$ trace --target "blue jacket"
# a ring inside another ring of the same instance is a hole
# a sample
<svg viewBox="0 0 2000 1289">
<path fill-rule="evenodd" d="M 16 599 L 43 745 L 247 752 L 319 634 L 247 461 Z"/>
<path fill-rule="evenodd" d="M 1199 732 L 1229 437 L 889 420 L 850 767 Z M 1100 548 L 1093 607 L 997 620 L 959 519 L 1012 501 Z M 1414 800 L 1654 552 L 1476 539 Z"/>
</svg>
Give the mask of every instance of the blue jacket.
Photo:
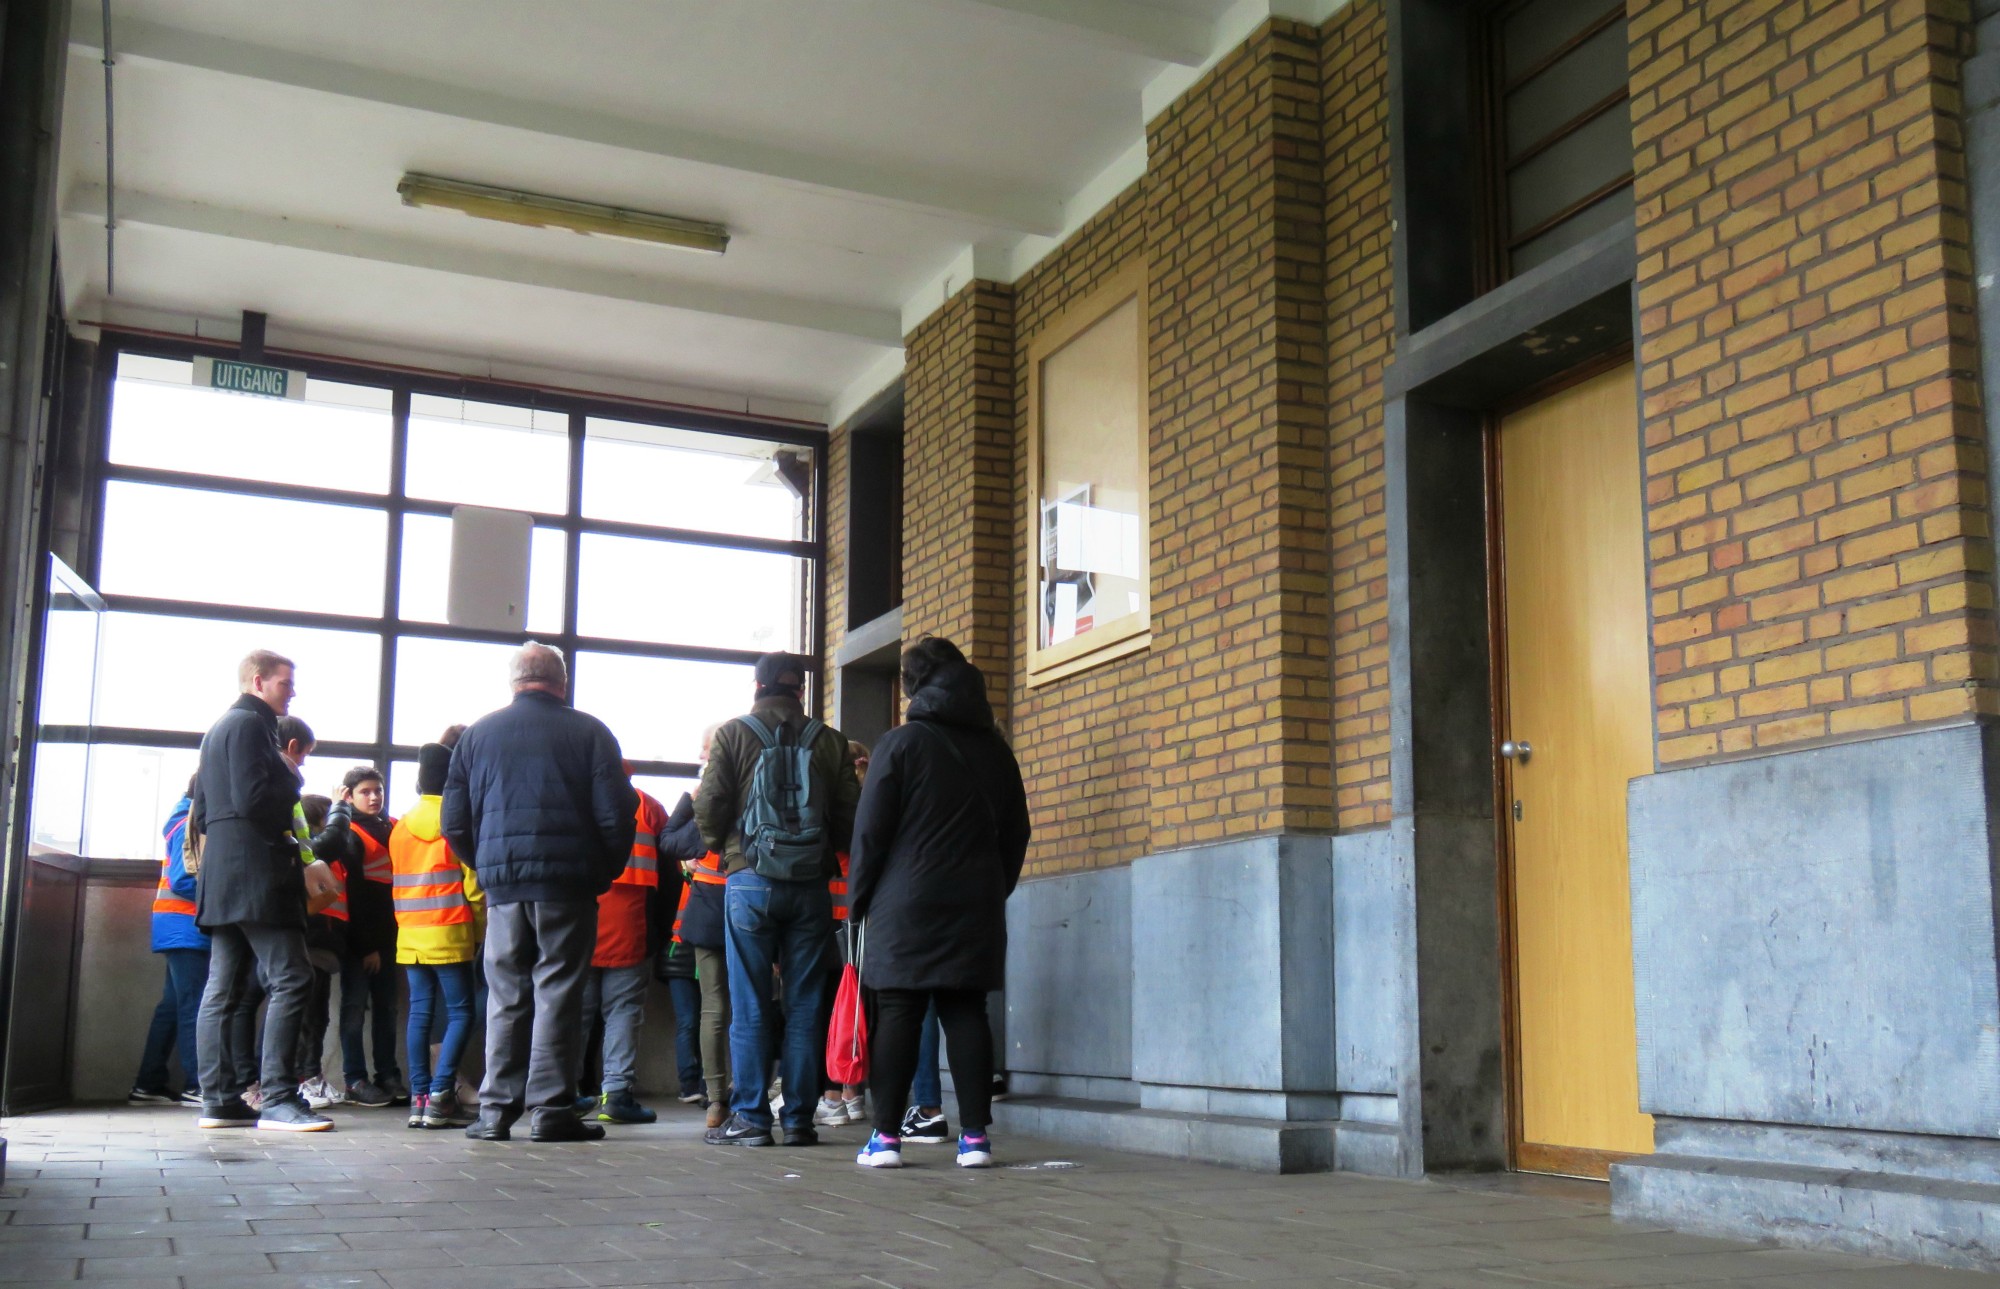
<svg viewBox="0 0 2000 1289">
<path fill-rule="evenodd" d="M 167 855 L 163 862 L 165 876 L 175 896 L 191 903 L 196 899 L 196 879 L 187 873 L 183 861 L 183 847 L 191 798 L 183 796 L 176 803 L 163 829 Z M 151 947 L 154 952 L 188 949 L 206 951 L 210 948 L 210 939 L 196 926 L 193 914 L 156 911 L 151 914 Z"/>
<path fill-rule="evenodd" d="M 510 705 L 473 722 L 454 749 L 442 799 L 442 829 L 453 853 L 476 873 L 490 905 L 529 901 L 595 900 L 624 869 L 631 855 L 638 803 L 616 739 L 600 720 L 568 707 L 561 699 L 536 689 L 519 692 Z"/>
</svg>

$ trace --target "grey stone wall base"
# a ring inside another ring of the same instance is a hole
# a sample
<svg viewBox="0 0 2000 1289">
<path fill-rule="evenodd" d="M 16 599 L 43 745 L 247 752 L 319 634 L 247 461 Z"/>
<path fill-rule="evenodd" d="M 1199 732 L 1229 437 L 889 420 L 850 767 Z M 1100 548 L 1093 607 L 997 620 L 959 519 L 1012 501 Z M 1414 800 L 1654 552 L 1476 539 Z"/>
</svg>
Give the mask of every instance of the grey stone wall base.
<svg viewBox="0 0 2000 1289">
<path fill-rule="evenodd" d="M 1770 1240 L 1799 1247 L 1919 1261 L 1941 1266 L 1984 1271 L 2000 1270 L 2000 1186 L 1887 1173 L 1854 1172 L 1791 1164 L 1718 1158 L 1654 1156 L 1611 1167 L 1613 1217 L 1659 1223 L 1680 1231 L 1720 1237 Z"/>
<path fill-rule="evenodd" d="M 996 1129 L 1001 1133 L 1179 1159 L 1220 1164 L 1262 1172 L 1288 1174 L 1339 1169 L 1398 1176 L 1398 1138 L 1394 1129 L 1385 1125 L 1322 1121 L 1279 1121 L 1147 1110 L 1124 1104 L 1041 1097 L 1016 1097 L 992 1106 Z"/>
</svg>

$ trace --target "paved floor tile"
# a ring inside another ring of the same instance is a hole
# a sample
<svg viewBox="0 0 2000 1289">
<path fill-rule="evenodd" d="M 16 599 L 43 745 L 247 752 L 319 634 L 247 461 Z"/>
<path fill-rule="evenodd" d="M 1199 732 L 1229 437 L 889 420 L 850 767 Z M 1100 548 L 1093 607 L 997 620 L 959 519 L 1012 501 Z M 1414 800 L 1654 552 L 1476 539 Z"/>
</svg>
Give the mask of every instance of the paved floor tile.
<svg viewBox="0 0 2000 1289">
<path fill-rule="evenodd" d="M 714 1285 L 729 1289 L 1154 1289 L 1357 1289 L 1602 1289 L 1673 1285 L 1750 1289 L 1950 1289 L 1994 1280 L 1839 1255 L 1755 1246 L 1614 1222 L 1602 1186 L 1511 1176 L 1400 1183 L 1348 1175 L 1279 1178 L 1033 1141 L 1001 1142 L 1003 1167 L 982 1173 L 955 1169 L 950 1150 L 912 1148 L 901 1172 L 865 1173 L 851 1163 L 866 1129 L 829 1130 L 825 1149 L 720 1150 L 700 1144 L 700 1113 L 669 1106 L 658 1125 L 619 1130 L 597 1145 L 473 1144 L 457 1133 L 409 1132 L 397 1111 L 335 1110 L 339 1131 L 327 1134 L 199 1133 L 185 1111 L 118 1108 L 33 1116 L 10 1121 L 10 1171 L 0 1190 L 0 1283 L 90 1283 L 164 1289 L 552 1289 Z"/>
</svg>

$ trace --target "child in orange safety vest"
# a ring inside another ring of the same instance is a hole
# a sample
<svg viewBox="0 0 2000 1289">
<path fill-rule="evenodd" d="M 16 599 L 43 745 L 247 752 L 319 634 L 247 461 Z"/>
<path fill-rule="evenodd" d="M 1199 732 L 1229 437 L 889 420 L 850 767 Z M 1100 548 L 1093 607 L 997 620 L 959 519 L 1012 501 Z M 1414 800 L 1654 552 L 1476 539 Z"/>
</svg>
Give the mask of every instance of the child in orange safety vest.
<svg viewBox="0 0 2000 1289">
<path fill-rule="evenodd" d="M 592 1114 L 603 1122 L 640 1124 L 656 1122 L 657 1113 L 639 1103 L 634 1095 L 640 1029 L 643 1024 L 649 942 L 648 911 L 650 895 L 659 886 L 659 853 L 662 836 L 668 829 L 668 812 L 655 798 L 639 790 L 635 839 L 627 866 L 598 900 L 597 945 L 585 983 L 583 1024 L 586 1033 L 602 1018 L 603 1026 L 601 1095 L 589 1105 L 579 1098 L 578 1114 Z"/>
<path fill-rule="evenodd" d="M 397 925 L 396 961 L 404 967 L 410 995 L 406 1042 L 412 1092 L 408 1127 L 434 1129 L 462 1127 L 476 1119 L 476 1110 L 463 1106 L 456 1092 L 457 1070 L 472 1032 L 476 953 L 484 932 L 485 904 L 475 875 L 453 855 L 440 827 L 441 797 L 452 753 L 445 745 L 432 743 L 418 749 L 418 803 L 395 826 L 388 841 Z M 441 1003 L 447 1018 L 434 1069 L 430 1067 L 430 1038 L 433 1010 Z"/>
</svg>

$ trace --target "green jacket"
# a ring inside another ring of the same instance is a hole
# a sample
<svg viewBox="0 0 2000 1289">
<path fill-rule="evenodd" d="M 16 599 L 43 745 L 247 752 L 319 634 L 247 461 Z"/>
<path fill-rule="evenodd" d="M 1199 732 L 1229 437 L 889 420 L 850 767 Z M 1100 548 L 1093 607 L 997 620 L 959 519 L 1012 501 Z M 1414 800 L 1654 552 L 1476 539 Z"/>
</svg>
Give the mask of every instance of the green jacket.
<svg viewBox="0 0 2000 1289">
<path fill-rule="evenodd" d="M 738 825 L 763 743 L 733 719 L 715 731 L 694 806 L 696 820 L 706 847 L 723 858 L 725 871 L 732 873 L 747 866 Z M 847 751 L 847 737 L 830 726 L 824 726 L 812 748 L 812 765 L 816 780 L 831 787 L 825 811 L 832 851 L 844 854 L 849 849 L 860 786 Z M 807 720 L 798 701 L 788 696 L 756 700 L 749 714 L 775 730 L 782 722 L 801 732 Z M 828 878 L 838 871 L 829 854 Z"/>
</svg>

